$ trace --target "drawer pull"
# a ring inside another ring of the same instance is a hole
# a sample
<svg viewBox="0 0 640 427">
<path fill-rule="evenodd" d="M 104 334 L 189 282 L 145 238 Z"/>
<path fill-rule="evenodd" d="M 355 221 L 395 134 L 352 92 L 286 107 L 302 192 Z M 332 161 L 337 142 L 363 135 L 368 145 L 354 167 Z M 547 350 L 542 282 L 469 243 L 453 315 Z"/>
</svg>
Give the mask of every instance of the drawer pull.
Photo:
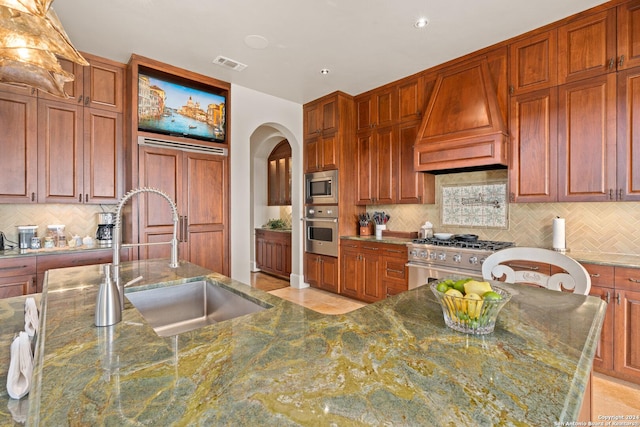
<svg viewBox="0 0 640 427">
<path fill-rule="evenodd" d="M 619 291 L 616 295 L 617 303 L 619 306 L 621 301 L 620 295 Z"/>
<path fill-rule="evenodd" d="M 371 247 L 363 246 L 363 249 L 370 250 L 379 250 L 379 248 L 375 247 Z"/>
<path fill-rule="evenodd" d="M 591 277 L 595 278 L 599 278 L 600 276 L 600 274 L 598 273 L 594 273 L 596 274 L 590 274 Z"/>
<path fill-rule="evenodd" d="M 396 250 L 387 249 L 387 252 L 396 253 L 404 253 L 404 251 Z"/>
<path fill-rule="evenodd" d="M 640 283 L 640 280 L 632 278 L 629 278 L 629 282 L 630 281 L 634 283 Z"/>
<path fill-rule="evenodd" d="M 0 270 L 6 270 L 21 269 L 29 267 L 27 265 L 23 265 L 21 266 L 15 266 L 5 267 L 1 267 Z"/>
<path fill-rule="evenodd" d="M 515 264 L 507 264 L 508 266 L 514 268 L 512 267 L 526 269 L 534 271 L 540 270 L 538 266 L 530 266 Z"/>
<path fill-rule="evenodd" d="M 393 269 L 387 268 L 386 271 L 388 272 L 399 273 L 401 274 L 405 272 L 402 270 Z"/>
</svg>

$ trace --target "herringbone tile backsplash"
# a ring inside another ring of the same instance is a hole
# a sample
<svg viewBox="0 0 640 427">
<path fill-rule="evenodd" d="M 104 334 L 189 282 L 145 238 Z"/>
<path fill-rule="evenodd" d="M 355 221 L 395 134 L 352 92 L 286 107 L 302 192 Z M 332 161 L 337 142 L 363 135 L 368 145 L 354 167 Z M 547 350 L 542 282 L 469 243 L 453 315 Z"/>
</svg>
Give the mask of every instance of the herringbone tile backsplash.
<svg viewBox="0 0 640 427">
<path fill-rule="evenodd" d="M 48 224 L 64 224 L 68 236 L 77 234 L 82 237 L 88 235 L 95 238 L 98 221 L 97 213 L 105 211 L 115 211 L 116 206 L 106 205 L 82 205 L 60 204 L 16 204 L 8 205 L 0 204 L 0 231 L 3 231 L 9 240 L 17 243 L 18 235 L 16 225 L 38 225 L 37 235 L 43 238 L 46 234 Z"/>
<path fill-rule="evenodd" d="M 519 246 L 552 247 L 552 221 L 557 215 L 566 219 L 566 245 L 570 250 L 577 251 L 640 255 L 640 202 L 546 203 L 509 203 L 509 216 L 507 229 L 485 228 L 467 228 L 441 225 L 440 198 L 442 184 L 449 185 L 459 183 L 483 183 L 501 181 L 506 182 L 507 178 L 506 171 L 491 171 L 443 175 L 436 176 L 436 205 L 400 205 L 368 206 L 367 211 L 385 211 L 391 217 L 387 226 L 389 230 L 404 231 L 417 231 L 426 220 L 433 222 L 435 231 L 478 234 L 479 239 L 515 242 Z"/>
</svg>

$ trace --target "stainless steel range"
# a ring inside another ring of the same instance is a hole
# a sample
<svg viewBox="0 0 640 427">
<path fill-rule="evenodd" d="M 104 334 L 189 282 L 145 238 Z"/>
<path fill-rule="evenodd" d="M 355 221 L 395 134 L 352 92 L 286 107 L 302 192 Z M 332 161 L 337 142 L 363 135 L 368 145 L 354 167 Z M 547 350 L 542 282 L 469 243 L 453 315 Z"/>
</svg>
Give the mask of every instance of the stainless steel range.
<svg viewBox="0 0 640 427">
<path fill-rule="evenodd" d="M 478 240 L 476 235 L 459 235 L 446 240 L 442 240 L 437 238 L 417 239 L 408 244 L 408 264 L 409 274 L 408 283 L 409 289 L 424 285 L 432 281 L 450 277 L 455 278 L 472 277 L 478 279 L 482 279 L 482 263 L 489 255 L 498 250 L 515 245 L 511 242 L 502 242 Z"/>
</svg>

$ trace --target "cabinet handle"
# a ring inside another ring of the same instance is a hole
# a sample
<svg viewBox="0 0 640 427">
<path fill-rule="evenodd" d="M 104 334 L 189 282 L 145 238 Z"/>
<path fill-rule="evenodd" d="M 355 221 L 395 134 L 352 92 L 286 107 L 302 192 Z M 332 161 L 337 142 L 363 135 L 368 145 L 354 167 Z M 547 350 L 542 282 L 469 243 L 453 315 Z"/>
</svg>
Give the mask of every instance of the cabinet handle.
<svg viewBox="0 0 640 427">
<path fill-rule="evenodd" d="M 88 193 L 86 193 L 85 196 L 85 203 L 88 203 L 89 197 L 88 198 Z"/>
<path fill-rule="evenodd" d="M 618 306 L 619 305 L 620 305 L 621 300 L 619 291 L 616 296 Z"/>
<path fill-rule="evenodd" d="M 34 95 L 36 93 L 36 89 L 34 88 L 32 88 L 31 91 L 31 95 Z"/>
<path fill-rule="evenodd" d="M 83 97 L 81 94 L 78 98 L 78 104 L 81 104 L 83 99 Z"/>
<path fill-rule="evenodd" d="M 79 194 L 79 202 L 82 203 L 82 194 Z"/>
<path fill-rule="evenodd" d="M 624 61 L 625 58 L 624 55 L 621 55 L 619 61 L 618 66 L 620 69 L 623 65 Z"/>
<path fill-rule="evenodd" d="M 188 218 L 185 214 L 184 219 L 183 225 L 184 227 L 184 241 L 187 242 L 188 242 Z"/>
<path fill-rule="evenodd" d="M 404 271 L 400 270 L 387 268 L 386 270 L 387 272 L 400 273 L 404 273 Z"/>
<path fill-rule="evenodd" d="M 84 105 L 87 106 L 89 105 L 90 101 L 90 97 L 88 96 L 89 97 L 85 97 Z"/>
<path fill-rule="evenodd" d="M 509 87 L 509 94 L 512 95 L 514 94 L 514 87 L 515 86 L 511 85 Z"/>
<path fill-rule="evenodd" d="M 538 266 L 528 266 L 516 264 L 510 264 L 509 262 L 508 266 L 511 267 L 526 269 L 534 271 L 540 270 Z"/>
<path fill-rule="evenodd" d="M 606 301 L 608 305 L 610 301 L 610 292 L 608 291 L 606 291 L 605 301 Z"/>
<path fill-rule="evenodd" d="M 24 265 L 20 266 L 16 266 L 4 267 L 0 267 L 0 270 L 10 270 L 19 269 L 23 269 L 28 267 L 27 265 Z"/>
<path fill-rule="evenodd" d="M 590 274 L 591 277 L 595 278 L 599 278 L 600 276 L 600 274 L 598 273 L 594 273 L 596 274 Z"/>
<path fill-rule="evenodd" d="M 395 250 L 387 249 L 387 252 L 396 253 L 404 253 L 403 251 Z"/>
<path fill-rule="evenodd" d="M 35 201 L 35 192 L 32 192 L 31 195 L 31 200 L 32 202 Z"/>
<path fill-rule="evenodd" d="M 614 194 L 613 189 L 610 189 L 609 192 L 609 198 L 610 200 L 614 200 Z"/>
<path fill-rule="evenodd" d="M 370 250 L 376 250 L 376 251 L 380 249 L 376 247 L 371 247 L 363 246 L 363 249 Z"/>
<path fill-rule="evenodd" d="M 609 70 L 612 70 L 614 66 L 615 60 L 614 62 L 614 58 L 611 58 L 609 62 Z"/>
<path fill-rule="evenodd" d="M 634 283 L 640 283 L 640 280 L 632 278 L 629 278 L 629 282 L 630 281 Z"/>
<path fill-rule="evenodd" d="M 619 200 L 623 200 L 623 193 L 621 188 L 619 189 L 618 190 L 618 198 Z"/>
</svg>

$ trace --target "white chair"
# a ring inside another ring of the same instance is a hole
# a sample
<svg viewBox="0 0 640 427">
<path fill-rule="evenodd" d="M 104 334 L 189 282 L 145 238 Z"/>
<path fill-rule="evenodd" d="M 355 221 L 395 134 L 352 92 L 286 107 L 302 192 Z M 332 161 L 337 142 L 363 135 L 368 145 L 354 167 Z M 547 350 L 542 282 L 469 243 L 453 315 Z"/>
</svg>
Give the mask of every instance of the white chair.
<svg viewBox="0 0 640 427">
<path fill-rule="evenodd" d="M 558 252 L 546 249 L 526 247 L 513 247 L 497 251 L 486 258 L 482 265 L 482 272 L 484 280 L 500 280 L 504 277 L 504 282 L 517 283 L 527 283 L 537 285 L 551 290 L 562 291 L 571 291 L 577 294 L 589 295 L 591 280 L 589 274 L 582 265 L 575 260 Z M 530 270 L 515 270 L 506 263 L 514 261 L 530 261 L 549 264 L 565 271 L 550 276 L 541 272 Z"/>
</svg>

